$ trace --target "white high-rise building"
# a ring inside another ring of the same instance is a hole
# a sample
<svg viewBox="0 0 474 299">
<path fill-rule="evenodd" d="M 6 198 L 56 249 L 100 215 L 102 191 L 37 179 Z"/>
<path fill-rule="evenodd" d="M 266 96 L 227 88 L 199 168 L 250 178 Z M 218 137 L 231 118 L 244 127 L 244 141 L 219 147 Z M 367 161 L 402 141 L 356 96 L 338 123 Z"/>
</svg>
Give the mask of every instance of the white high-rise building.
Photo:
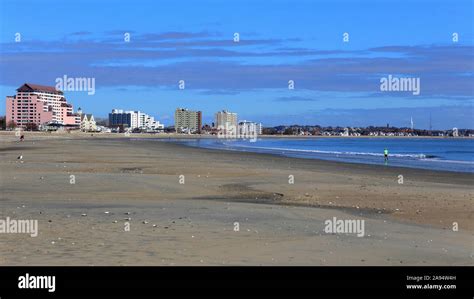
<svg viewBox="0 0 474 299">
<path fill-rule="evenodd" d="M 140 126 L 140 116 L 141 112 L 139 111 L 126 111 L 127 114 L 128 112 L 131 116 L 131 127 L 132 129 L 139 128 Z"/>
<path fill-rule="evenodd" d="M 236 134 L 237 126 L 237 113 L 234 113 L 224 110 L 217 112 L 215 116 L 215 126 L 218 130 L 223 131 L 224 134 L 231 133 Z"/>
</svg>

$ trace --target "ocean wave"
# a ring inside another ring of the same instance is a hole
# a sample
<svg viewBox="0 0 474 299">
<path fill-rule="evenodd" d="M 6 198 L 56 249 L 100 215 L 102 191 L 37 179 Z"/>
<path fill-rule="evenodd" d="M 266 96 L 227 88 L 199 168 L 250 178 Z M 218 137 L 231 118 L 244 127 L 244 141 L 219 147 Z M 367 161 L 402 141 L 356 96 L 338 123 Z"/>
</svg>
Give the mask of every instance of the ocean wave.
<svg viewBox="0 0 474 299">
<path fill-rule="evenodd" d="M 462 164 L 473 165 L 474 167 L 474 161 L 468 161 L 450 160 L 432 159 L 421 159 L 421 161 L 437 162 L 446 163 Z"/>
<path fill-rule="evenodd" d="M 264 147 L 247 146 L 243 145 L 237 145 L 233 144 L 228 146 L 232 147 L 236 147 L 253 149 L 268 150 L 272 151 L 293 152 L 299 152 L 310 153 L 325 154 L 340 155 L 344 155 L 355 156 L 353 155 L 370 156 L 382 157 L 385 155 L 382 153 L 365 152 L 337 151 L 332 151 L 312 150 L 300 149 L 286 148 Z M 431 159 L 438 157 L 434 155 L 416 154 L 389 154 L 390 157 L 410 158 L 419 159 Z"/>
</svg>

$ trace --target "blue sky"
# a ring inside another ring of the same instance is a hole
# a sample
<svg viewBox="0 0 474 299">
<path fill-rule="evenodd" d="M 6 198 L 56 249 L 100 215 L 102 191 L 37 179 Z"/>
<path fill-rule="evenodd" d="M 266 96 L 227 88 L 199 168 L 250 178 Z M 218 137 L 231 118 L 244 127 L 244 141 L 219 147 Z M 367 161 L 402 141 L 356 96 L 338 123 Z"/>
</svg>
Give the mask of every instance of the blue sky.
<svg viewBox="0 0 474 299">
<path fill-rule="evenodd" d="M 0 2 L 0 114 L 5 114 L 5 96 L 14 94 L 16 88 L 25 82 L 54 86 L 57 77 L 90 77 L 96 80 L 96 93 L 92 95 L 79 91 L 65 92 L 68 101 L 88 112 L 104 118 L 112 108 L 141 110 L 153 115 L 167 125 L 173 125 L 173 111 L 178 107 L 203 110 L 204 123 L 210 123 L 216 111 L 226 109 L 237 112 L 240 119 L 259 121 L 265 126 L 294 123 L 351 126 L 383 125 L 408 126 L 412 115 L 417 128 L 428 128 L 430 113 L 433 129 L 474 128 L 474 100 L 473 1 L 285 1 L 281 0 L 251 1 L 87 1 L 38 1 L 4 0 Z M 421 95 L 415 96 L 409 92 L 380 92 L 380 78 L 390 75 L 421 78 Z M 179 80 L 185 80 L 185 90 L 178 89 Z M 288 80 L 294 80 L 295 90 L 288 89 Z M 453 42 L 451 35 L 458 32 L 459 42 Z M 130 33 L 130 42 L 124 42 L 124 32 Z M 238 43 L 232 41 L 236 32 L 241 36 Z M 15 42 L 15 33 L 21 33 L 21 42 Z M 344 32 L 349 33 L 349 42 L 343 42 Z"/>
</svg>

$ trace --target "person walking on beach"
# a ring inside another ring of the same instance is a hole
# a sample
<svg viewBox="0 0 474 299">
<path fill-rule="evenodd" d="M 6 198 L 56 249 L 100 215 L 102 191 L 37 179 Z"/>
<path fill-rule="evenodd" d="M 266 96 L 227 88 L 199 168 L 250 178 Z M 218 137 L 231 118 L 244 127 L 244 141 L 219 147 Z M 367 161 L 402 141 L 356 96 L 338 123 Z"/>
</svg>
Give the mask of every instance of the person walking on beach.
<svg viewBox="0 0 474 299">
<path fill-rule="evenodd" d="M 388 150 L 386 147 L 384 150 L 384 158 L 385 162 L 388 161 Z"/>
</svg>

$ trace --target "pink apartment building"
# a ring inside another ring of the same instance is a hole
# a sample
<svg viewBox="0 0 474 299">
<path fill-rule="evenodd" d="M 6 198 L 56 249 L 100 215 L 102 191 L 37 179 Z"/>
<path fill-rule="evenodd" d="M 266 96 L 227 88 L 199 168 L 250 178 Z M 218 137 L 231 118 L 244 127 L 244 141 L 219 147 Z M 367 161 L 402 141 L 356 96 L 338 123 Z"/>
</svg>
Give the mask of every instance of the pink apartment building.
<svg viewBox="0 0 474 299">
<path fill-rule="evenodd" d="M 19 127 L 23 127 L 29 123 L 34 123 L 39 126 L 46 123 L 53 123 L 67 125 L 80 126 L 80 115 L 74 114 L 72 105 L 67 103 L 62 91 L 58 91 L 53 87 L 37 85 L 35 84 L 26 83 L 17 89 L 17 94 L 14 96 L 6 96 L 6 121 L 7 125 L 13 121 Z"/>
</svg>

